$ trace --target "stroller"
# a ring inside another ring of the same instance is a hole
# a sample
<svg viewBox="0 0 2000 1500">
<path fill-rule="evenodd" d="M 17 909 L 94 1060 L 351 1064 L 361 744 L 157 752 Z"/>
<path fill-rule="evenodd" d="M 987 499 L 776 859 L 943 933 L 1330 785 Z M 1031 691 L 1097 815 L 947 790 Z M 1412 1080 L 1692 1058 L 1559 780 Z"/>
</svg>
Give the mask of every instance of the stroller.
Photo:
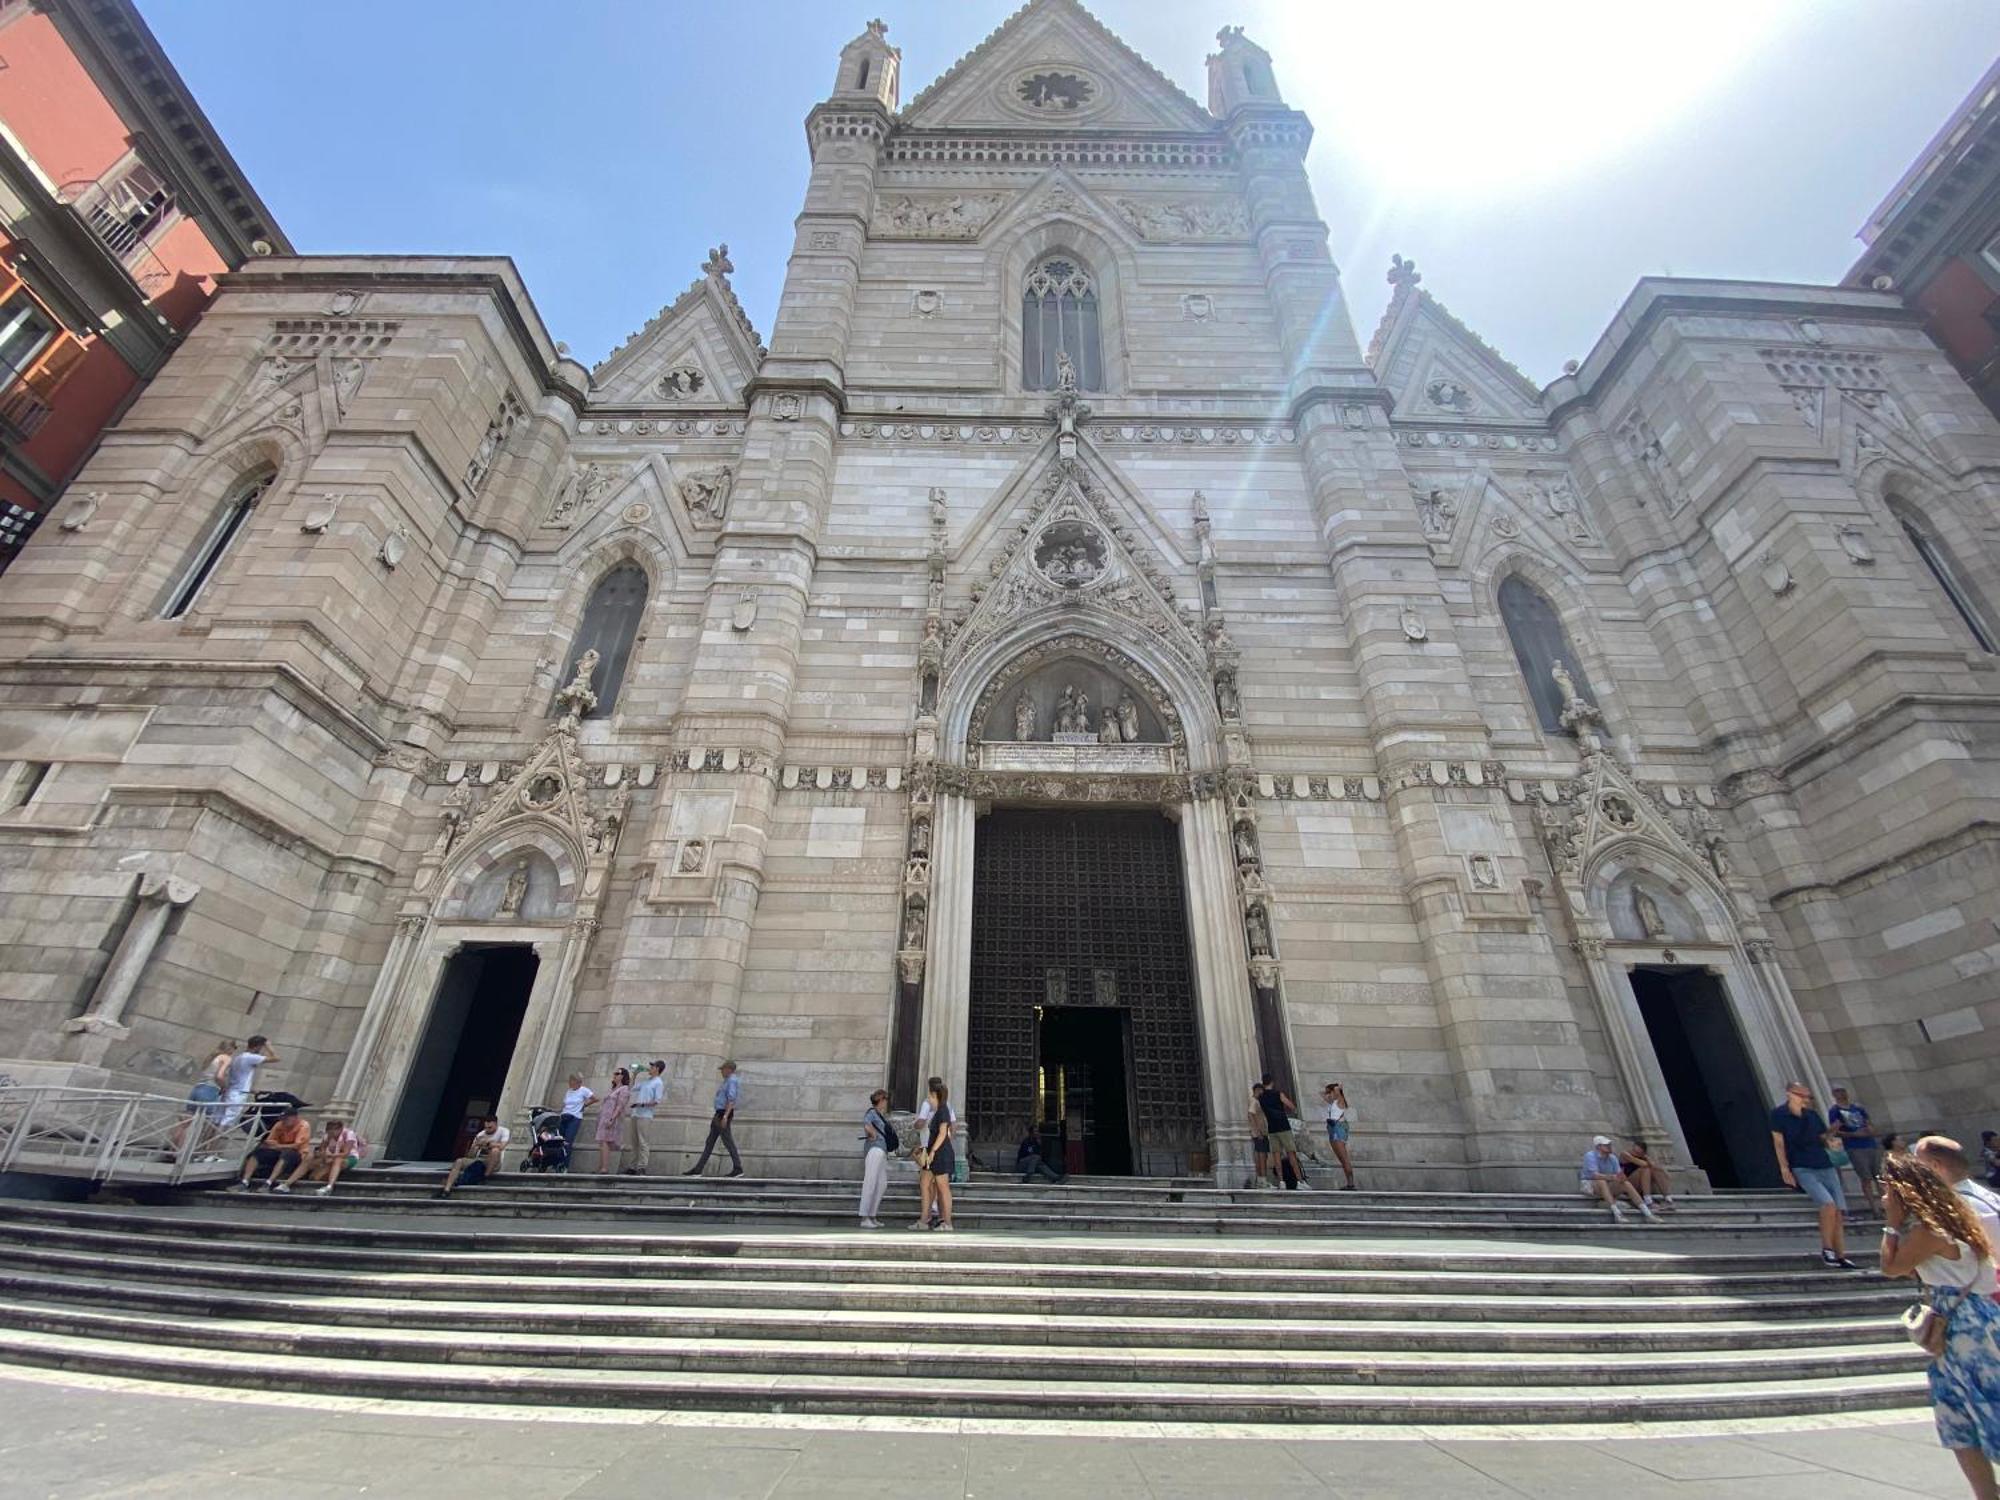
<svg viewBox="0 0 2000 1500">
<path fill-rule="evenodd" d="M 529 1127 L 531 1145 L 523 1170 L 542 1173 L 568 1173 L 572 1148 L 561 1132 L 561 1112 L 544 1108 L 531 1109 Z"/>
<path fill-rule="evenodd" d="M 237 1128 L 251 1135 L 254 1141 L 261 1142 L 262 1138 L 288 1109 L 302 1112 L 310 1107 L 306 1101 L 292 1093 L 280 1091 L 256 1092 L 251 1101 L 245 1105 L 237 1123 Z"/>
</svg>

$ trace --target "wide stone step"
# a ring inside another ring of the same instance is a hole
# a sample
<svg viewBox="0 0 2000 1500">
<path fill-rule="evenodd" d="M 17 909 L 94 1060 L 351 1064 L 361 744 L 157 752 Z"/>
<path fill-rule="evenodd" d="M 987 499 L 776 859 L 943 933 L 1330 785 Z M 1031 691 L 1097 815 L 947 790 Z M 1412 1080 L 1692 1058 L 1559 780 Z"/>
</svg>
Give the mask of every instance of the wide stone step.
<svg viewBox="0 0 2000 1500">
<path fill-rule="evenodd" d="M 242 1317 L 271 1323 L 526 1333 L 542 1338 L 584 1335 L 718 1339 L 740 1346 L 764 1340 L 819 1339 L 880 1342 L 1132 1348 L 1198 1348 L 1343 1352 L 1502 1354 L 1620 1355 L 1738 1350 L 1808 1349 L 1900 1343 L 1900 1332 L 1888 1316 L 1793 1321 L 1747 1320 L 1685 1325 L 1642 1321 L 1603 1325 L 1475 1321 L 1427 1325 L 1404 1322 L 1387 1331 L 1381 1322 L 1235 1319 L 1058 1317 L 955 1312 L 817 1312 L 804 1316 L 773 1308 L 738 1308 L 720 1316 L 706 1308 L 651 1305 L 627 1308 L 575 1302 L 457 1301 L 419 1297 L 276 1295 L 234 1287 L 211 1290 L 121 1276 L 116 1280 L 39 1271 L 26 1275 L 0 1274 L 0 1298 L 154 1313 L 170 1319 Z"/>
<path fill-rule="evenodd" d="M 1464 1271 L 1470 1259 L 1463 1246 L 1428 1252 L 1420 1239 L 1380 1249 L 1350 1248 L 1348 1235 L 1336 1239 L 1290 1235 L 1220 1249 L 1197 1242 L 1109 1236 L 1053 1238 L 925 1235 L 898 1231 L 748 1234 L 466 1226 L 450 1214 L 398 1215 L 359 1225 L 265 1209 L 288 1200 L 229 1199 L 221 1212 L 179 1212 L 0 1201 L 0 1222 L 93 1236 L 113 1234 L 121 1241 L 205 1240 L 256 1245 L 260 1254 L 295 1245 L 319 1251 L 350 1248 L 444 1254 L 516 1252 L 544 1257 L 615 1253 L 649 1257 L 674 1255 L 715 1259 L 891 1260 L 899 1265 L 1001 1263 L 1039 1275 L 1056 1256 L 1065 1270 L 1085 1265 L 1238 1268 L 1267 1262 L 1289 1268 Z M 1818 1284 L 1826 1279 L 1809 1252 L 1764 1250 L 1670 1251 L 1652 1235 L 1624 1235 L 1599 1227 L 1596 1244 L 1575 1239 L 1562 1251 L 1482 1242 L 1475 1265 L 1496 1271 L 1576 1276 L 1692 1273 L 1733 1278 L 1771 1272 L 1798 1274 Z M 1868 1262 L 1873 1253 L 1856 1248 L 1855 1259 Z"/>
<path fill-rule="evenodd" d="M 1905 1343 L 1848 1346 L 1832 1350 L 1651 1354 L 1642 1359 L 1523 1353 L 1504 1357 L 1436 1353 L 1415 1357 L 1381 1350 L 1353 1357 L 1295 1351 L 1281 1344 L 1265 1350 L 1154 1350 L 1143 1353 L 1047 1347 L 1026 1356 L 1015 1347 L 874 1340 L 763 1340 L 573 1334 L 555 1341 L 540 1333 L 416 1329 L 336 1330 L 235 1317 L 164 1324 L 154 1317 L 0 1297 L 0 1327 L 109 1340 L 262 1355 L 272 1353 L 330 1359 L 504 1366 L 512 1369 L 613 1370 L 632 1366 L 662 1371 L 936 1380 L 1268 1384 L 1274 1377 L 1325 1386 L 1429 1383 L 1434 1386 L 1650 1385 L 1793 1380 L 1815 1373 L 1830 1362 L 1857 1376 L 1922 1369 L 1923 1356 Z"/>
<path fill-rule="evenodd" d="M 1513 1380 L 1445 1388 L 1428 1382 L 1337 1385 L 1300 1378 L 1258 1383 L 1164 1385 L 1141 1381 L 967 1378 L 935 1383 L 911 1380 L 886 1393 L 879 1378 L 833 1375 L 514 1366 L 198 1350 L 66 1332 L 0 1329 L 0 1361 L 204 1387 L 275 1388 L 373 1398 L 714 1412 L 880 1414 L 889 1403 L 897 1413 L 1031 1422 L 1058 1413 L 1072 1419 L 1287 1423 L 1509 1423 L 1571 1421 L 1585 1409 L 1599 1422 L 1701 1420 L 1909 1407 L 1925 1400 L 1923 1376 L 1898 1372 L 1760 1380 L 1609 1386 L 1598 1383 L 1528 1387 Z"/>
<path fill-rule="evenodd" d="M 1748 1310 L 1770 1320 L 1876 1313 L 1889 1318 L 1909 1300 L 1880 1280 L 1831 1276 L 1821 1292 L 1750 1298 L 1726 1290 L 1638 1299 L 1582 1279 L 1557 1293 L 1518 1297 L 1486 1289 L 1442 1296 L 1427 1276 L 1408 1278 L 1391 1289 L 1307 1290 L 1275 1276 L 1254 1291 L 1016 1284 L 973 1286 L 914 1281 L 908 1270 L 871 1285 L 840 1277 L 751 1279 L 657 1274 L 644 1262 L 619 1267 L 627 1274 L 591 1275 L 550 1258 L 505 1257 L 516 1268 L 511 1276 L 481 1266 L 475 1253 L 441 1261 L 419 1260 L 414 1269 L 360 1269 L 366 1251 L 324 1255 L 289 1254 L 284 1265 L 327 1295 L 420 1296 L 453 1300 L 561 1301 L 650 1306 L 686 1303 L 711 1308 L 767 1307 L 795 1310 L 881 1311 L 954 1308 L 963 1312 L 1126 1317 L 1166 1316 L 1220 1318 L 1460 1321 L 1465 1320 L 1623 1322 L 1642 1305 L 1649 1321 L 1678 1321 L 1740 1317 Z M 272 1273 L 270 1261 L 253 1256 L 222 1257 L 206 1246 L 200 1259 L 155 1256 L 147 1245 L 72 1251 L 39 1251 L 11 1245 L 0 1246 L 0 1273 L 104 1274 L 112 1266 L 143 1266 L 149 1277 L 166 1276 L 189 1286 L 230 1288 Z"/>
</svg>

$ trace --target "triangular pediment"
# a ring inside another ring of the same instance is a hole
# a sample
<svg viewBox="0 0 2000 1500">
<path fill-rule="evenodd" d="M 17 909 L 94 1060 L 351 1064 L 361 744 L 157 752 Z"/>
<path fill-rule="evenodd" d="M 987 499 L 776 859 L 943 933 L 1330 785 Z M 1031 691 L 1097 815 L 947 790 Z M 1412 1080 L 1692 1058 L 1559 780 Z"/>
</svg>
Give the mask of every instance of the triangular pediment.
<svg viewBox="0 0 2000 1500">
<path fill-rule="evenodd" d="M 1425 292 L 1400 287 L 1370 349 L 1369 362 L 1379 382 L 1394 395 L 1396 419 L 1459 423 L 1544 424 L 1545 416 L 1539 392 L 1532 382 Z"/>
<path fill-rule="evenodd" d="M 591 849 L 593 822 L 586 796 L 586 772 L 578 753 L 573 729 L 560 719 L 515 774 L 496 788 L 481 811 L 471 820 L 457 846 L 459 860 L 486 843 L 501 827 L 522 821 L 552 823 L 563 829 L 580 852 Z"/>
<path fill-rule="evenodd" d="M 1179 655 L 1198 671 L 1205 671 L 1205 656 L 1196 632 L 1176 600 L 1172 570 L 1147 535 L 1149 519 L 1111 496 L 1106 485 L 1078 460 L 1054 459 L 976 525 L 966 556 L 976 577 L 969 598 L 952 622 L 946 646 L 946 673 L 992 637 L 1045 620 L 1097 621 L 1115 636 L 1137 628 Z"/>
<path fill-rule="evenodd" d="M 939 129 L 1211 131 L 1219 127 L 1209 113 L 1074 0 L 1033 0 L 908 103 L 899 119 L 902 128 Z"/>
<path fill-rule="evenodd" d="M 595 368 L 592 374 L 592 404 L 619 406 L 741 407 L 745 385 L 756 374 L 765 351 L 723 274 L 711 273 L 703 276 Z"/>
</svg>

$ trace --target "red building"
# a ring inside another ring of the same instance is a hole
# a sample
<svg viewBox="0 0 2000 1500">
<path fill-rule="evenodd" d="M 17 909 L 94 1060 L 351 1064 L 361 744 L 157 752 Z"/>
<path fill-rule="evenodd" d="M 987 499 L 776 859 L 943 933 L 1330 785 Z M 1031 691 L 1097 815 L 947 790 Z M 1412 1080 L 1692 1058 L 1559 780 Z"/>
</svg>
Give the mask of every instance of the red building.
<svg viewBox="0 0 2000 1500">
<path fill-rule="evenodd" d="M 291 253 L 289 245 L 129 0 L 0 0 L 0 569 L 147 379 L 156 371 L 211 298 L 217 276 L 254 256 Z"/>
<path fill-rule="evenodd" d="M 1926 316 L 1928 329 L 1992 411 L 2000 417 L 2000 63 L 1996 61 L 1859 232 L 1868 248 L 1845 277 L 1847 285 L 1893 292 Z"/>
</svg>

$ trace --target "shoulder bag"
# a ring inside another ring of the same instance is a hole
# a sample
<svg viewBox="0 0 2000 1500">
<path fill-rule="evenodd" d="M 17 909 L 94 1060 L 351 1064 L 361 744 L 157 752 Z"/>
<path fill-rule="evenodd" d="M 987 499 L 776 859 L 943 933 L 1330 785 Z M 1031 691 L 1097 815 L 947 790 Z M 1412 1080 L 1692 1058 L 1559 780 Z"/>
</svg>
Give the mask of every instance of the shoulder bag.
<svg viewBox="0 0 2000 1500">
<path fill-rule="evenodd" d="M 1903 1313 L 1900 1320 L 1902 1329 L 1910 1342 L 1920 1348 L 1934 1361 L 1944 1354 L 1948 1333 L 1949 1317 L 1929 1301 L 1924 1301 L 1912 1306 Z"/>
</svg>

